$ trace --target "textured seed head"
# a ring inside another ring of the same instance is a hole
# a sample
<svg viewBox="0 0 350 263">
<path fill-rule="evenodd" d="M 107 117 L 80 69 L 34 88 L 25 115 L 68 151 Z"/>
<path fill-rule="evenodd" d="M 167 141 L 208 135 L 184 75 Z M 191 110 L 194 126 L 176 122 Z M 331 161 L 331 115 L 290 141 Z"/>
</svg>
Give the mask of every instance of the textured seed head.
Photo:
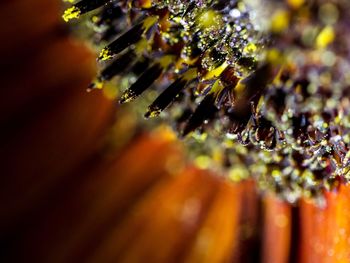
<svg viewBox="0 0 350 263">
<path fill-rule="evenodd" d="M 82 0 L 66 10 L 63 18 L 67 20 L 83 16 L 90 17 L 87 24 L 95 31 L 93 38 L 98 45 L 106 45 L 98 59 L 105 62 L 94 86 L 100 86 L 118 76 L 117 81 L 122 90 L 119 100 L 123 104 L 137 99 L 151 90 L 152 103 L 144 109 L 146 118 L 160 115 L 174 127 L 189 145 L 190 154 L 201 167 L 221 167 L 227 170 L 230 178 L 236 180 L 254 177 L 262 189 L 271 189 L 290 202 L 294 202 L 302 196 L 321 198 L 323 191 L 333 189 L 350 178 L 350 98 L 350 36 L 349 28 L 350 2 L 342 0 L 329 2 L 320 0 L 313 1 L 291 0 L 280 1 L 268 0 L 193 0 L 189 1 L 171 0 L 144 1 Z M 142 102 L 136 104 L 143 107 Z"/>
</svg>

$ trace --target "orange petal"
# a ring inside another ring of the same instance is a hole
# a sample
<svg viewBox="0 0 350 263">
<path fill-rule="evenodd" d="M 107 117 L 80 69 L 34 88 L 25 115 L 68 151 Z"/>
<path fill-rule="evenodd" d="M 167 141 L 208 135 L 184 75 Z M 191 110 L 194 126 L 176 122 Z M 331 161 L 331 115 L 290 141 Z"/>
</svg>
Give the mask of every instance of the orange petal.
<svg viewBox="0 0 350 263">
<path fill-rule="evenodd" d="M 29 108 L 32 108 L 44 98 L 55 95 L 59 96 L 67 88 L 72 88 L 71 83 L 81 80 L 90 81 L 96 73 L 96 67 L 92 53 L 80 43 L 78 43 L 70 38 L 65 37 L 58 40 L 42 50 L 42 52 L 29 60 L 21 60 L 22 63 L 17 66 L 14 70 L 2 75 L 2 87 L 0 93 L 0 121 L 3 122 L 9 118 L 13 118 L 15 113 L 18 115 L 25 115 Z M 88 86 L 80 86 L 81 90 L 85 91 Z"/>
<path fill-rule="evenodd" d="M 326 206 L 323 208 L 317 207 L 316 205 L 304 200 L 301 205 L 302 234 L 301 247 L 301 258 L 300 262 L 304 263 L 313 262 L 329 263 L 334 262 L 349 262 L 350 256 L 350 252 L 349 248 L 350 244 L 350 208 L 349 204 L 350 200 L 350 187 L 342 185 L 337 193 L 327 193 Z"/>
<path fill-rule="evenodd" d="M 45 35 L 53 31 L 54 27 L 60 23 L 60 1 L 56 1 L 38 0 L 34 1 L 28 0 L 15 0 L 11 1 L 7 1 L 1 5 L 0 12 L 0 32 L 3 40 L 0 43 L 0 56 L 6 64 L 0 63 L 0 70 L 6 68 L 12 65 L 17 65 L 19 60 L 23 58 L 23 56 L 28 56 L 45 42 Z"/>
<path fill-rule="evenodd" d="M 290 251 L 291 225 L 291 206 L 283 201 L 278 200 L 276 196 L 271 195 L 267 195 L 264 199 L 264 221 L 262 257 L 262 262 L 269 263 L 281 263 L 288 262 L 289 255 Z"/>
<path fill-rule="evenodd" d="M 89 83 L 74 83 L 66 88 L 71 90 L 51 101 L 52 105 L 42 108 L 38 116 L 34 116 L 32 121 L 4 141 L 0 150 L 0 156 L 2 163 L 0 169 L 3 179 L 0 186 L 1 200 L 7 200 L 1 204 L 0 212 L 4 219 L 1 223 L 0 229 L 13 218 L 26 210 L 32 209 L 34 204 L 39 202 L 68 174 L 96 150 L 101 134 L 109 123 L 113 110 L 111 102 L 105 99 L 101 93 L 90 94 L 86 93 L 84 88 Z"/>
<path fill-rule="evenodd" d="M 187 169 L 184 172 L 158 184 L 148 193 L 143 198 L 136 206 L 132 208 L 123 221 L 115 226 L 108 235 L 106 240 L 100 244 L 99 248 L 91 259 L 91 262 L 143 262 L 145 258 L 151 262 L 181 262 L 181 256 L 191 240 L 207 211 L 208 205 L 211 201 L 217 187 L 217 182 L 215 178 L 202 171 Z"/>
<path fill-rule="evenodd" d="M 232 255 L 237 245 L 238 228 L 240 208 L 242 199 L 240 185 L 222 181 L 220 185 L 219 193 L 217 194 L 213 203 L 210 208 L 208 215 L 201 227 L 197 235 L 194 244 L 190 247 L 190 252 L 187 256 L 185 262 L 192 263 L 200 262 L 203 263 L 207 262 L 210 263 L 229 262 L 233 255 Z"/>
</svg>

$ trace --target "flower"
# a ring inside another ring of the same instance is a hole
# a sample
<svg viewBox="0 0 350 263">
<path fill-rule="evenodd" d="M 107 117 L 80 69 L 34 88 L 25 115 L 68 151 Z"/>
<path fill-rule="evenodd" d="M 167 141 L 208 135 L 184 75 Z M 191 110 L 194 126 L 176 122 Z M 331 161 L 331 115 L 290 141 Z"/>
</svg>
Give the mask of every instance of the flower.
<svg viewBox="0 0 350 263">
<path fill-rule="evenodd" d="M 254 182 L 249 180 L 233 183 L 207 170 L 198 169 L 185 159 L 182 146 L 169 129 L 162 126 L 151 132 L 132 132 L 137 125 L 128 117 L 130 113 L 121 108 L 115 110 L 114 103 L 97 90 L 87 93 L 86 88 L 95 73 L 94 57 L 85 45 L 69 37 L 60 24 L 60 5 L 58 1 L 32 0 L 12 0 L 0 4 L 0 31 L 3 38 L 0 48 L 0 53 L 7 63 L 2 65 L 1 114 L 1 127 L 0 172 L 2 176 L 0 225 L 1 257 L 3 262 L 145 262 L 258 262 L 349 262 L 350 224 L 349 187 L 341 184 L 337 191 L 327 192 L 323 208 L 306 197 L 293 206 L 277 198 L 272 192 L 262 195 L 257 192 Z M 295 4 L 300 1 L 289 1 Z"/>
</svg>

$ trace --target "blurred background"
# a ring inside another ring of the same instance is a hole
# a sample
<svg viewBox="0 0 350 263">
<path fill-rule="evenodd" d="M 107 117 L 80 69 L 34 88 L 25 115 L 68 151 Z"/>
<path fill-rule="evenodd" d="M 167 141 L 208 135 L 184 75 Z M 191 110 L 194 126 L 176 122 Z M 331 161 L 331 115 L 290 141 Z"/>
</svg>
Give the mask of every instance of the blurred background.
<svg viewBox="0 0 350 263">
<path fill-rule="evenodd" d="M 70 36 L 68 28 L 61 23 L 62 3 L 58 0 L 3 0 L 0 5 L 0 74 L 1 78 L 0 97 L 0 262 L 209 262 L 350 262 L 350 189 L 344 186 L 337 192 L 327 194 L 325 207 L 318 207 L 309 200 L 301 200 L 299 204 L 291 206 L 279 200 L 271 194 L 259 195 L 252 181 L 233 183 L 209 171 L 196 168 L 185 159 L 183 147 L 167 127 L 160 126 L 151 132 L 133 131 L 134 124 L 128 117 L 128 111 L 116 107 L 116 103 L 100 91 L 86 92 L 86 88 L 96 74 L 95 55 L 85 43 Z"/>
</svg>

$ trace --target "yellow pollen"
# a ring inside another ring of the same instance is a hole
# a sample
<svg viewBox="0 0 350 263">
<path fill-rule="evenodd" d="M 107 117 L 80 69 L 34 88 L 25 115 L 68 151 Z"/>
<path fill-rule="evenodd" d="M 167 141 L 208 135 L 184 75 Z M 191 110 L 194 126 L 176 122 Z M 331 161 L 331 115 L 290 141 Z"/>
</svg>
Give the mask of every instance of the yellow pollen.
<svg viewBox="0 0 350 263">
<path fill-rule="evenodd" d="M 66 23 L 67 22 L 70 21 L 70 20 L 79 18 L 81 13 L 80 9 L 74 6 L 70 8 L 65 11 L 62 17 Z"/>
<path fill-rule="evenodd" d="M 109 48 L 106 48 L 102 49 L 102 50 L 99 56 L 99 60 L 104 61 L 111 59 L 113 56 L 113 55 L 110 49 Z"/>
</svg>

